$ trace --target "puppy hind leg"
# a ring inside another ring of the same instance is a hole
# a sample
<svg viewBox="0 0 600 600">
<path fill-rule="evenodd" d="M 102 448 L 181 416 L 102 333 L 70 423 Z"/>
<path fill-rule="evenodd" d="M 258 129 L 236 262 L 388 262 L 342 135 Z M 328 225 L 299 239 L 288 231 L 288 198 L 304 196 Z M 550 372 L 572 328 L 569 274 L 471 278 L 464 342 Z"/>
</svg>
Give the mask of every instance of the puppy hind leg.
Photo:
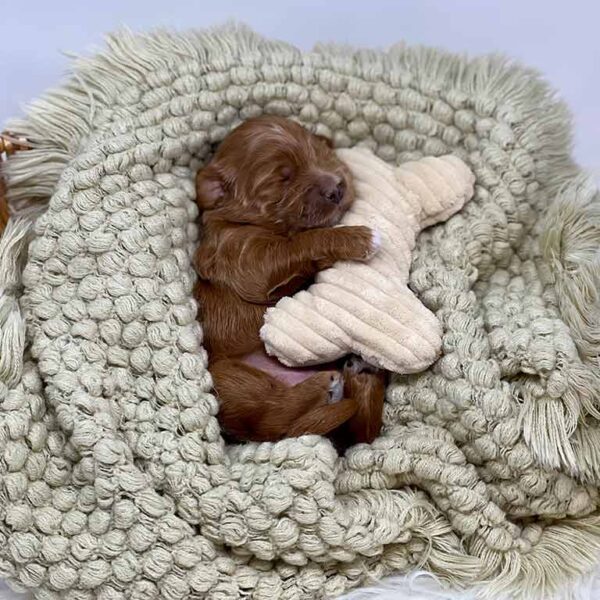
<svg viewBox="0 0 600 600">
<path fill-rule="evenodd" d="M 288 410 L 283 410 L 274 415 L 276 408 L 282 405 L 288 390 L 281 382 L 262 371 L 250 366 L 238 359 L 224 359 L 214 362 L 209 367 L 219 405 L 218 419 L 222 428 L 230 437 L 242 441 L 272 441 L 284 437 L 288 424 Z M 265 431 L 265 416 L 272 416 Z"/>
<path fill-rule="evenodd" d="M 357 402 L 357 411 L 345 425 L 340 433 L 347 439 L 343 441 L 347 444 L 364 443 L 372 443 L 379 434 L 382 426 L 383 407 L 385 398 L 387 377 L 385 371 L 372 367 L 357 357 L 351 357 L 346 364 L 343 371 L 344 379 L 344 396 L 353 399 Z"/>
<path fill-rule="evenodd" d="M 224 431 L 237 440 L 274 441 L 285 437 L 307 434 L 324 434 L 348 419 L 356 409 L 355 403 L 335 410 L 343 391 L 343 379 L 338 371 L 322 371 L 291 388 L 276 378 L 237 359 L 223 359 L 212 364 L 210 368 L 220 405 L 218 418 Z M 310 416 L 306 416 L 318 407 L 332 410 L 318 411 Z"/>
<path fill-rule="evenodd" d="M 337 371 L 322 371 L 301 382 L 290 388 L 290 394 L 294 399 L 294 404 L 304 412 L 311 409 L 317 405 L 324 404 L 333 404 L 340 401 L 343 397 L 344 385 L 342 374 Z"/>
<path fill-rule="evenodd" d="M 287 432 L 288 437 L 294 437 L 311 434 L 316 435 L 326 435 L 347 421 L 357 411 L 357 403 L 350 399 L 342 399 L 344 390 L 344 378 L 338 371 L 325 371 L 317 374 L 292 388 L 295 395 L 300 398 L 298 406 L 302 405 L 306 412 L 298 417 Z"/>
<path fill-rule="evenodd" d="M 318 435 L 326 435 L 346 422 L 356 413 L 357 407 L 356 401 L 352 399 L 343 399 L 337 403 L 317 406 L 297 419 L 287 432 L 288 437 L 296 437 L 309 434 Z"/>
</svg>

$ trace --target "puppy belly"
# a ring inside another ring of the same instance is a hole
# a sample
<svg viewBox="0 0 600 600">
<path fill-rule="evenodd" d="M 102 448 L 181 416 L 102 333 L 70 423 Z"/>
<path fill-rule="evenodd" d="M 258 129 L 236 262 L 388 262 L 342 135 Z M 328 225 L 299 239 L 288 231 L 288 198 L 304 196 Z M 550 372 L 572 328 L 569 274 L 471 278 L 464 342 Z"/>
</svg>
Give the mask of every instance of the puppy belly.
<svg viewBox="0 0 600 600">
<path fill-rule="evenodd" d="M 290 387 L 302 382 L 321 371 L 335 369 L 335 365 L 332 363 L 309 368 L 293 368 L 287 367 L 274 358 L 269 356 L 262 350 L 258 350 L 245 356 L 241 359 L 244 363 L 270 375 Z"/>
</svg>

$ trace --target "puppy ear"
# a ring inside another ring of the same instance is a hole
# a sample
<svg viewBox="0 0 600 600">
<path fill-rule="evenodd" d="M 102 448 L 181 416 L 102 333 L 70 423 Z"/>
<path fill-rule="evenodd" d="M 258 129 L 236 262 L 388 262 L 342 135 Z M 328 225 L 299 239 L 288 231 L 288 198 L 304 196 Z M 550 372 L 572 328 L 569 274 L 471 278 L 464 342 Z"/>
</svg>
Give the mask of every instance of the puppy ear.
<svg viewBox="0 0 600 600">
<path fill-rule="evenodd" d="M 197 203 L 202 210 L 209 210 L 218 205 L 225 196 L 225 185 L 222 177 L 218 169 L 210 164 L 199 171 L 196 177 L 196 183 Z"/>
<path fill-rule="evenodd" d="M 323 142 L 331 149 L 333 149 L 333 143 L 331 139 L 325 136 L 318 134 L 314 134 L 316 138 Z"/>
</svg>

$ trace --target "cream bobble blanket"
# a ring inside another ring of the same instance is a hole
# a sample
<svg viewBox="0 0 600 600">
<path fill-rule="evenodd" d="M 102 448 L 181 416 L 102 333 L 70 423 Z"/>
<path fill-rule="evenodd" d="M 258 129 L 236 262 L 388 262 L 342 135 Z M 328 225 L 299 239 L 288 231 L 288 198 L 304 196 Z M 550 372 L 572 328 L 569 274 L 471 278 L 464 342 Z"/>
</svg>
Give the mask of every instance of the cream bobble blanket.
<svg viewBox="0 0 600 600">
<path fill-rule="evenodd" d="M 390 371 L 405 374 L 421 371 L 433 363 L 440 353 L 442 332 L 440 322 L 417 298 L 408 286 L 409 269 L 417 234 L 424 228 L 445 220 L 460 209 L 473 194 L 474 176 L 462 160 L 453 156 L 429 157 L 394 168 L 364 148 L 338 150 L 339 157 L 348 164 L 354 177 L 357 195 L 356 201 L 342 221 L 342 225 L 368 225 L 381 236 L 381 249 L 367 264 L 355 262 L 341 262 L 319 274 L 309 289 L 283 299 L 267 311 L 261 333 L 267 352 L 289 366 L 304 366 L 329 362 L 350 353 L 359 354 L 370 363 Z"/>
</svg>

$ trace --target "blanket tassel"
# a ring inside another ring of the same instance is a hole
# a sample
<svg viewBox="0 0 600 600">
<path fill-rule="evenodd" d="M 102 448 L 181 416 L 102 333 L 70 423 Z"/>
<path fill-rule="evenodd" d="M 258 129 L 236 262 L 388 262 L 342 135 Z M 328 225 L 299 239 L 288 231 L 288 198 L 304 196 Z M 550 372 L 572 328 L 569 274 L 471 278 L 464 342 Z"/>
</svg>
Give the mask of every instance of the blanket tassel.
<svg viewBox="0 0 600 600">
<path fill-rule="evenodd" d="M 15 385 L 21 377 L 25 344 L 25 322 L 17 298 L 17 294 L 21 284 L 21 278 L 23 259 L 29 238 L 29 233 L 31 226 L 29 222 L 21 219 L 9 221 L 3 235 L 0 239 L 0 382 L 10 387 Z"/>
</svg>

